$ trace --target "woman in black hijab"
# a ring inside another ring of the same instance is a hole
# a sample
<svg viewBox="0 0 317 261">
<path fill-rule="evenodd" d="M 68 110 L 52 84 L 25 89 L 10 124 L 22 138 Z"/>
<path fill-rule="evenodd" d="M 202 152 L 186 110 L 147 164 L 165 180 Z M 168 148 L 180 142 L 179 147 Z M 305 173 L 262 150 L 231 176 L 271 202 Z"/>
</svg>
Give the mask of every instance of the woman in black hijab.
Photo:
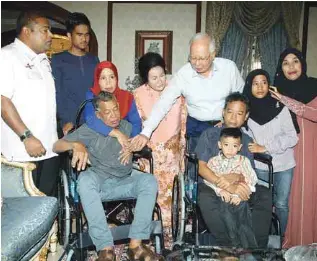
<svg viewBox="0 0 317 261">
<path fill-rule="evenodd" d="M 270 91 L 272 96 L 290 109 L 294 115 L 293 119 L 298 125 L 300 131 L 298 144 L 295 148 L 295 153 L 296 165 L 290 199 L 290 212 L 288 226 L 284 243 L 284 247 L 290 247 L 296 245 L 306 245 L 317 241 L 317 171 L 317 94 L 317 78 L 308 77 L 306 73 L 307 67 L 306 63 L 301 52 L 293 48 L 287 48 L 280 56 L 275 77 L 274 86 Z"/>
<path fill-rule="evenodd" d="M 247 96 L 250 102 L 250 111 L 249 118 L 247 122 L 249 135 L 254 138 L 254 143 L 249 144 L 248 149 L 253 153 L 269 153 L 272 157 L 272 161 L 274 172 L 274 195 L 273 199 L 276 212 L 281 224 L 281 232 L 283 237 L 286 230 L 289 210 L 288 205 L 295 164 L 294 147 L 298 141 L 297 135 L 290 112 L 287 108 L 271 97 L 269 92 L 270 80 L 268 73 L 264 70 L 258 69 L 249 73 L 245 85 L 243 93 Z M 264 185 L 268 185 L 269 173 L 266 165 L 259 162 L 255 162 L 256 169 L 255 170 L 260 181 Z"/>
</svg>

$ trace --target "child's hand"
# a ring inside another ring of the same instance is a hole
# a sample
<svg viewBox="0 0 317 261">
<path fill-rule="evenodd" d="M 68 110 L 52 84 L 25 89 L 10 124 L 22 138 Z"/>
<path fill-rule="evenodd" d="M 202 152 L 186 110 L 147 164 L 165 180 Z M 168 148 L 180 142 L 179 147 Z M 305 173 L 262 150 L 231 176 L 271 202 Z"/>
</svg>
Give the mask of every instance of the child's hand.
<svg viewBox="0 0 317 261">
<path fill-rule="evenodd" d="M 225 203 L 229 203 L 231 199 L 231 194 L 228 192 L 224 190 L 221 190 L 219 193 L 221 197 L 222 201 L 227 202 Z"/>
<path fill-rule="evenodd" d="M 230 202 L 230 204 L 236 205 L 236 206 L 240 204 L 241 203 L 241 199 L 240 198 L 236 196 L 232 196 Z"/>
</svg>

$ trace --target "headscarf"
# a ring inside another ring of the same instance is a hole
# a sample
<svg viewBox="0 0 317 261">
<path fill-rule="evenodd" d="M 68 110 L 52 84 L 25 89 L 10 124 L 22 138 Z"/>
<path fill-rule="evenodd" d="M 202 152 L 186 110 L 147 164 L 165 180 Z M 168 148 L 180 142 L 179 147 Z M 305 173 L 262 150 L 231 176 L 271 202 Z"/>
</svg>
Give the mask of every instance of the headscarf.
<svg viewBox="0 0 317 261">
<path fill-rule="evenodd" d="M 307 71 L 307 64 L 305 59 L 300 51 L 294 48 L 287 48 L 281 53 L 278 64 L 276 72 L 274 81 L 274 85 L 281 94 L 296 100 L 305 104 L 306 104 L 313 100 L 317 95 L 317 78 L 308 77 L 306 73 Z M 294 80 L 290 80 L 286 78 L 283 72 L 282 68 L 282 64 L 286 56 L 291 53 L 295 55 L 300 61 L 302 66 L 302 73 L 298 79 Z M 291 112 L 292 119 L 297 132 L 300 133 L 300 130 L 295 113 Z"/>
<path fill-rule="evenodd" d="M 243 92 L 243 94 L 247 96 L 250 102 L 250 115 L 249 117 L 260 125 L 263 125 L 275 118 L 281 111 L 283 109 L 284 105 L 278 102 L 276 99 L 272 98 L 269 92 L 265 97 L 261 98 L 256 98 L 252 93 L 252 82 L 254 78 L 258 75 L 263 75 L 267 78 L 268 86 L 270 86 L 270 78 L 268 72 L 261 69 L 257 69 L 250 72 L 247 77 Z"/>
<path fill-rule="evenodd" d="M 306 73 L 307 71 L 307 64 L 301 52 L 294 48 L 288 48 L 282 52 L 280 56 L 275 76 L 274 84 L 277 88 L 280 93 L 284 95 L 306 104 L 313 100 L 317 95 L 317 78 L 308 77 Z M 288 80 L 285 76 L 282 70 L 282 64 L 285 58 L 289 54 L 293 54 L 300 60 L 302 67 L 302 73 L 298 79 L 294 80 Z"/>
<path fill-rule="evenodd" d="M 118 85 L 119 77 L 118 79 L 118 74 L 116 66 L 112 63 L 108 61 L 103 61 L 98 64 L 95 69 L 94 76 L 94 84 L 92 88 L 90 89 L 93 93 L 95 96 L 99 94 L 101 90 L 99 85 L 99 81 L 100 75 L 103 69 L 107 68 L 113 71 L 114 74 L 117 80 L 117 85 L 113 93 L 118 101 L 121 118 L 125 118 L 129 111 L 133 100 L 133 96 L 130 92 L 120 89 Z"/>
</svg>

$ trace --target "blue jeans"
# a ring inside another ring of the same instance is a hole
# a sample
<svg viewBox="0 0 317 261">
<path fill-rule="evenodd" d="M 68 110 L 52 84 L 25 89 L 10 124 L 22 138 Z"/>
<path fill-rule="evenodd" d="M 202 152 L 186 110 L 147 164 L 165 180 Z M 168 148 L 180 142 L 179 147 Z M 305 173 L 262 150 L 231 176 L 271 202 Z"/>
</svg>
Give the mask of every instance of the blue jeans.
<svg viewBox="0 0 317 261">
<path fill-rule="evenodd" d="M 289 207 L 289 198 L 293 176 L 294 167 L 287 170 L 273 173 L 273 200 L 276 212 L 277 215 L 280 221 L 281 227 L 281 231 L 283 237 L 287 226 L 288 219 Z M 256 169 L 257 176 L 261 181 L 265 181 L 268 187 L 269 172 L 265 170 Z"/>
<path fill-rule="evenodd" d="M 132 175 L 121 179 L 106 179 L 103 177 L 88 169 L 80 174 L 78 178 L 77 190 L 80 196 L 83 208 L 88 221 L 90 237 L 96 247 L 97 251 L 101 250 L 106 247 L 113 246 L 113 238 L 110 230 L 108 226 L 102 203 L 104 201 L 131 198 L 136 198 L 137 200 L 135 208 L 134 217 L 129 234 L 129 238 L 136 239 L 149 239 L 153 211 L 156 200 L 158 185 L 154 176 L 150 174 L 141 172 L 136 170 L 132 170 Z"/>
</svg>

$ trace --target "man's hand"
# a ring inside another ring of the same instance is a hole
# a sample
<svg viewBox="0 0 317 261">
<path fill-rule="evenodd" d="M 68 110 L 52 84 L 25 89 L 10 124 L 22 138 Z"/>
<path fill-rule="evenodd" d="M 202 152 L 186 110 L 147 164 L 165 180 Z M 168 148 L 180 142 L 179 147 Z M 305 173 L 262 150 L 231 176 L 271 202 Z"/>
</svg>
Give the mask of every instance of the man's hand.
<svg viewBox="0 0 317 261">
<path fill-rule="evenodd" d="M 234 190 L 233 194 L 237 194 L 243 202 L 244 201 L 245 201 L 249 199 L 251 194 L 252 193 L 250 189 L 246 183 L 238 183 L 240 184 L 236 185 L 235 192 Z"/>
<path fill-rule="evenodd" d="M 244 182 L 245 180 L 244 176 L 242 174 L 238 173 L 231 173 L 229 174 L 223 175 L 227 181 L 231 184 L 233 184 L 237 182 Z"/>
<path fill-rule="evenodd" d="M 72 129 L 73 129 L 74 126 L 72 122 L 67 122 L 69 123 L 64 124 L 63 129 L 62 127 L 63 133 L 64 135 L 68 134 L 68 132 Z"/>
<path fill-rule="evenodd" d="M 243 182 L 244 180 L 244 179 L 243 175 L 236 173 L 229 173 L 231 174 L 221 175 L 218 179 L 216 183 L 215 183 L 217 187 L 227 190 L 227 189 L 230 185 L 235 183 L 238 182 Z"/>
<path fill-rule="evenodd" d="M 267 151 L 265 147 L 260 145 L 256 143 L 249 143 L 248 146 L 249 151 L 252 153 L 265 153 Z"/>
<path fill-rule="evenodd" d="M 225 177 L 225 175 L 223 175 L 218 178 L 216 183 L 215 184 L 217 187 L 222 189 L 227 190 L 228 188 L 231 184 Z"/>
<path fill-rule="evenodd" d="M 26 150 L 28 154 L 32 157 L 38 157 L 42 156 L 46 154 L 46 151 L 43 145 L 40 140 L 33 136 L 29 136 L 31 137 L 26 138 L 23 142 Z"/>
<path fill-rule="evenodd" d="M 126 165 L 130 162 L 132 155 L 131 151 L 127 150 L 121 150 L 120 153 L 120 155 L 118 159 L 120 160 L 121 164 Z"/>
<path fill-rule="evenodd" d="M 77 171 L 80 171 L 85 169 L 87 164 L 88 158 L 88 152 L 86 146 L 79 142 L 74 142 L 73 141 L 72 146 L 73 155 L 71 164 L 73 168 L 75 168 L 77 164 Z"/>
<path fill-rule="evenodd" d="M 142 150 L 144 146 L 148 143 L 149 139 L 149 138 L 142 134 L 140 134 L 136 136 L 130 140 L 131 147 L 129 148 L 133 151 L 138 151 Z"/>
</svg>

